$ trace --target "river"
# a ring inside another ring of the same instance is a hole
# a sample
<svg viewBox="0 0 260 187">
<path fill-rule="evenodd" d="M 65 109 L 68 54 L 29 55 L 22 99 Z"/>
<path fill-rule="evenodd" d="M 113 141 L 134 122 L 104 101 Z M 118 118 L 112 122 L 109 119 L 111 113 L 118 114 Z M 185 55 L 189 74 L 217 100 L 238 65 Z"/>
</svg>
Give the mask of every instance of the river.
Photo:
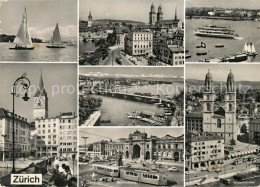
<svg viewBox="0 0 260 187">
<path fill-rule="evenodd" d="M 118 126 L 124 124 L 122 125 L 127 125 L 133 122 L 134 120 L 132 119 L 128 119 L 127 114 L 127 113 L 131 113 L 135 110 L 140 111 L 144 111 L 144 110 L 153 112 L 156 114 L 163 114 L 164 112 L 164 108 L 162 107 L 158 107 L 152 104 L 150 104 L 134 101 L 116 98 L 107 96 L 93 95 L 89 95 L 89 97 L 101 97 L 103 100 L 101 108 L 100 106 L 101 114 L 101 120 L 111 120 L 111 123 L 101 123 L 102 126 Z M 167 96 L 172 96 L 178 93 L 178 92 L 176 88 L 182 84 L 176 83 L 172 84 L 164 84 L 144 86 L 130 87 L 126 88 L 127 93 L 132 93 L 136 92 L 143 93 L 150 93 L 153 95 L 159 95 L 165 98 Z M 135 125 L 145 125 L 150 126 L 150 124 L 148 123 L 137 120 L 135 120 Z M 160 89 L 158 92 L 158 87 L 160 87 Z M 116 102 L 116 106 L 115 108 L 115 104 Z"/>
<path fill-rule="evenodd" d="M 96 47 L 95 48 L 95 43 L 91 41 L 85 42 L 84 43 L 81 39 L 79 42 L 79 54 L 80 56 L 85 54 L 83 53 L 86 51 L 95 51 Z"/>
<path fill-rule="evenodd" d="M 222 20 L 200 19 L 186 19 L 185 30 L 186 28 L 185 36 L 186 44 L 186 48 L 191 56 L 192 57 L 185 60 L 188 62 L 197 62 L 206 58 L 211 57 L 218 58 L 216 57 L 221 57 L 235 53 L 242 52 L 245 42 L 249 41 L 255 44 L 256 51 L 260 54 L 260 29 L 257 28 L 260 27 L 260 22 L 256 21 L 236 21 Z M 239 39 L 225 39 L 205 37 L 199 37 L 194 35 L 194 30 L 203 25 L 207 25 L 209 24 L 221 26 L 231 27 L 231 29 L 235 31 L 235 33 L 239 35 Z M 208 54 L 203 56 L 196 56 L 196 52 L 200 52 L 198 51 L 202 49 L 195 48 L 202 43 L 201 42 L 205 43 L 207 47 Z M 224 44 L 224 48 L 215 48 L 215 44 Z M 253 61 L 256 62 L 260 62 L 260 57 L 258 54 Z"/>
<path fill-rule="evenodd" d="M 62 44 L 66 47 L 64 48 L 59 49 L 51 48 L 46 48 L 46 45 L 50 45 L 47 43 L 34 43 L 35 49 L 33 50 L 9 50 L 9 47 L 14 47 L 14 43 L 0 43 L 0 52 L 1 50 L 0 57 L 0 61 L 11 61 L 15 62 L 19 61 L 24 62 L 31 62 L 29 61 L 36 62 L 77 62 L 77 45 L 75 46 L 68 46 L 68 44 Z"/>
</svg>

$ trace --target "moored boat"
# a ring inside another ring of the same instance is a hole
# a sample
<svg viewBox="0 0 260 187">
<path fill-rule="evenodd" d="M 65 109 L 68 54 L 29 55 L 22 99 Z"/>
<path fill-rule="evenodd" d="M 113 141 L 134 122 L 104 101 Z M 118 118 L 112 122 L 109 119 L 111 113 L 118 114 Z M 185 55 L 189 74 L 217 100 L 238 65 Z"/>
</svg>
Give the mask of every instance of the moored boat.
<svg viewBox="0 0 260 187">
<path fill-rule="evenodd" d="M 199 29 L 195 30 L 195 34 L 196 36 L 209 37 L 222 38 L 229 39 L 233 39 L 239 35 L 235 34 L 235 31 L 230 29 L 230 27 L 224 27 L 213 25 L 203 25 L 205 26 L 198 28 Z"/>
<path fill-rule="evenodd" d="M 254 43 L 249 42 L 245 42 L 244 48 L 243 49 L 243 53 L 248 55 L 251 56 L 256 56 L 257 54 L 254 44 Z"/>
<path fill-rule="evenodd" d="M 62 42 L 59 29 L 58 23 L 57 22 L 55 29 L 53 33 L 53 36 L 51 38 L 51 42 L 50 40 L 51 45 L 45 47 L 50 48 L 64 48 L 66 47 L 62 46 Z"/>
</svg>

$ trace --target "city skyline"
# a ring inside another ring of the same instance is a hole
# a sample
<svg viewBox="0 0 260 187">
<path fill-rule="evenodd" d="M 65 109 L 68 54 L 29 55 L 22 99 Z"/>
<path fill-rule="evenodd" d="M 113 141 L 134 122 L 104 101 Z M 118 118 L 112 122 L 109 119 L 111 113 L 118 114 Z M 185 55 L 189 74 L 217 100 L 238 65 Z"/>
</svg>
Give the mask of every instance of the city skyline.
<svg viewBox="0 0 260 187">
<path fill-rule="evenodd" d="M 149 68 L 139 67 L 141 68 L 127 67 L 116 68 L 110 67 L 103 68 L 97 67 L 92 67 L 90 68 L 80 68 L 79 73 L 80 75 L 94 73 L 114 74 L 134 75 L 142 75 L 146 76 L 157 75 L 178 76 L 182 77 L 184 76 L 183 67 L 169 68 L 162 67 L 160 68 Z M 149 70 L 149 71 L 146 70 L 150 69 Z"/>
<path fill-rule="evenodd" d="M 0 33 L 11 35 L 16 35 L 19 27 L 24 10 L 25 7 L 27 11 L 28 20 L 28 24 L 32 39 L 33 38 L 38 38 L 49 41 L 58 21 L 62 39 L 71 39 L 77 37 L 77 3 L 73 0 L 74 1 L 66 0 L 60 0 L 48 1 L 48 2 L 41 0 L 21 0 L 17 1 L 13 0 L 7 0 L 9 1 L 4 1 L 0 7 L 0 19 L 1 17 L 0 28 L 1 28 Z M 51 15 L 51 19 L 49 19 L 48 15 Z"/>
<path fill-rule="evenodd" d="M 222 75 L 228 74 L 231 70 L 234 75 L 235 79 L 235 81 L 260 81 L 259 74 L 259 70 L 258 70 L 260 66 L 256 64 L 252 64 L 249 66 L 246 64 L 235 64 L 237 65 L 231 64 L 224 64 L 226 65 L 220 64 L 207 65 L 201 64 L 188 64 L 186 67 L 186 75 L 185 79 L 191 79 L 204 80 L 209 69 L 211 73 L 214 81 L 226 81 L 227 77 Z M 245 68 L 248 68 L 246 72 Z"/>
<path fill-rule="evenodd" d="M 79 131 L 79 145 L 84 145 L 85 141 L 82 137 L 86 136 L 88 137 L 86 141 L 87 144 L 103 140 L 108 140 L 109 142 L 109 138 L 111 138 L 113 142 L 114 141 L 120 138 L 128 138 L 130 133 L 134 133 L 136 130 L 147 133 L 148 139 L 151 135 L 159 137 L 160 138 L 164 137 L 165 135 L 169 135 L 174 137 L 178 137 L 182 135 L 184 135 L 184 129 L 182 128 L 170 128 L 173 130 L 169 132 L 169 128 L 120 128 L 108 128 L 110 133 L 108 134 L 105 127 L 103 128 L 91 128 L 85 129 L 87 128 L 81 128 Z M 103 136 L 105 137 L 99 137 L 95 135 Z M 159 131 L 157 130 L 160 129 Z M 106 137 L 108 138 L 103 138 Z"/>
<path fill-rule="evenodd" d="M 240 0 L 217 0 L 219 1 L 211 0 L 186 0 L 186 8 L 189 7 L 205 7 L 228 8 L 238 8 L 255 9 L 260 9 L 260 5 L 258 0 L 246 0 L 248 1 Z"/>
<path fill-rule="evenodd" d="M 12 85 L 17 78 L 23 75 L 23 73 L 27 73 L 27 78 L 31 81 L 31 85 L 29 95 L 30 98 L 28 102 L 22 101 L 23 94 L 21 93 L 19 98 L 15 98 L 15 113 L 23 117 L 27 118 L 29 122 L 33 119 L 33 99 L 36 89 L 39 85 L 40 77 L 42 71 L 43 80 L 45 87 L 49 100 L 49 117 L 55 117 L 61 113 L 59 112 L 73 112 L 77 113 L 77 75 L 77 69 L 76 64 L 17 64 L 0 64 L 0 73 L 5 79 L 0 79 L 1 88 L 0 97 L 1 95 L 0 104 L 0 108 L 3 108 L 12 111 Z M 74 93 L 71 92 L 74 86 Z M 63 103 L 66 101 L 66 104 Z"/>
<path fill-rule="evenodd" d="M 184 19 L 184 0 L 176 0 L 175 2 L 168 0 L 163 1 L 161 0 L 147 0 L 143 1 L 137 0 L 130 1 L 124 0 L 114 0 L 107 2 L 104 0 L 80 0 L 79 15 L 79 19 L 87 20 L 90 10 L 94 20 L 99 19 L 114 19 L 127 20 L 138 21 L 148 23 L 149 19 L 148 14 L 149 14 L 152 3 L 154 4 L 156 12 L 161 2 L 161 4 L 164 15 L 163 19 L 174 19 L 175 12 L 175 8 L 177 5 L 177 17 L 182 20 Z"/>
</svg>

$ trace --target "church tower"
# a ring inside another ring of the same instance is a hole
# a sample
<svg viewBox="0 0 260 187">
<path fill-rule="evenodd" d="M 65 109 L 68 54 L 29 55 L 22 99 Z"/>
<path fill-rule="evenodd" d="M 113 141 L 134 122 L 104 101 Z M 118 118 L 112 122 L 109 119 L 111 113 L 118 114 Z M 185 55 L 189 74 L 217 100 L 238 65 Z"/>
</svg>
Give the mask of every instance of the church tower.
<svg viewBox="0 0 260 187">
<path fill-rule="evenodd" d="M 44 119 L 48 118 L 48 99 L 47 92 L 45 90 L 42 76 L 42 72 L 41 74 L 39 83 L 39 87 L 38 87 L 36 92 L 34 96 L 34 101 L 33 118 L 34 120 L 39 119 Z"/>
<path fill-rule="evenodd" d="M 159 24 L 163 19 L 163 14 L 161 5 L 160 4 L 158 8 L 157 19 L 157 24 Z"/>
<path fill-rule="evenodd" d="M 206 132 L 212 132 L 212 119 L 214 112 L 214 107 L 215 95 L 213 85 L 213 81 L 212 76 L 209 70 L 208 69 L 208 73 L 206 74 L 204 86 L 203 99 L 203 131 Z"/>
<path fill-rule="evenodd" d="M 156 14 L 154 4 L 151 5 L 151 10 L 149 14 L 149 24 L 151 25 L 155 25 L 156 21 Z"/>
<path fill-rule="evenodd" d="M 177 17 L 177 5 L 175 8 L 175 20 L 179 19 Z"/>
<path fill-rule="evenodd" d="M 91 14 L 91 10 L 88 17 L 88 27 L 92 27 L 93 25 L 93 19 Z"/>
<path fill-rule="evenodd" d="M 240 129 L 236 129 L 236 93 L 234 77 L 234 76 L 230 69 L 230 73 L 228 75 L 226 84 L 225 103 L 225 127 L 225 142 L 226 144 L 230 144 L 230 140 L 235 139 L 233 140 L 237 140 L 237 135 L 236 131 Z"/>
</svg>

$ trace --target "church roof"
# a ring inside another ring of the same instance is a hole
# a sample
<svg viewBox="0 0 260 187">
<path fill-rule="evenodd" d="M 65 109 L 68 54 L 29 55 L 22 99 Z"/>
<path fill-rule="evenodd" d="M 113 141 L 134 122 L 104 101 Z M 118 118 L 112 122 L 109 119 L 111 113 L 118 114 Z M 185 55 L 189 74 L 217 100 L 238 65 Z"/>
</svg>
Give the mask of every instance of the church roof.
<svg viewBox="0 0 260 187">
<path fill-rule="evenodd" d="M 210 72 L 210 70 L 208 70 L 208 72 L 205 77 L 205 85 L 204 85 L 206 90 L 209 91 L 214 91 L 212 90 L 213 86 L 213 80 L 212 76 Z"/>
<path fill-rule="evenodd" d="M 208 136 L 200 136 L 192 137 L 191 142 L 195 142 L 206 141 L 219 140 L 224 139 L 220 136 L 215 135 L 212 135 Z"/>
<path fill-rule="evenodd" d="M 227 84 L 226 82 L 227 86 L 227 92 L 234 92 L 234 88 L 235 90 L 234 85 L 235 85 L 234 82 L 234 76 L 232 72 L 231 73 L 231 69 L 229 75 L 228 73 Z"/>
<path fill-rule="evenodd" d="M 46 96 L 47 98 L 47 92 L 45 91 L 45 87 L 43 81 L 42 75 L 41 73 L 39 84 L 39 86 L 34 96 L 35 97 Z"/>
</svg>

